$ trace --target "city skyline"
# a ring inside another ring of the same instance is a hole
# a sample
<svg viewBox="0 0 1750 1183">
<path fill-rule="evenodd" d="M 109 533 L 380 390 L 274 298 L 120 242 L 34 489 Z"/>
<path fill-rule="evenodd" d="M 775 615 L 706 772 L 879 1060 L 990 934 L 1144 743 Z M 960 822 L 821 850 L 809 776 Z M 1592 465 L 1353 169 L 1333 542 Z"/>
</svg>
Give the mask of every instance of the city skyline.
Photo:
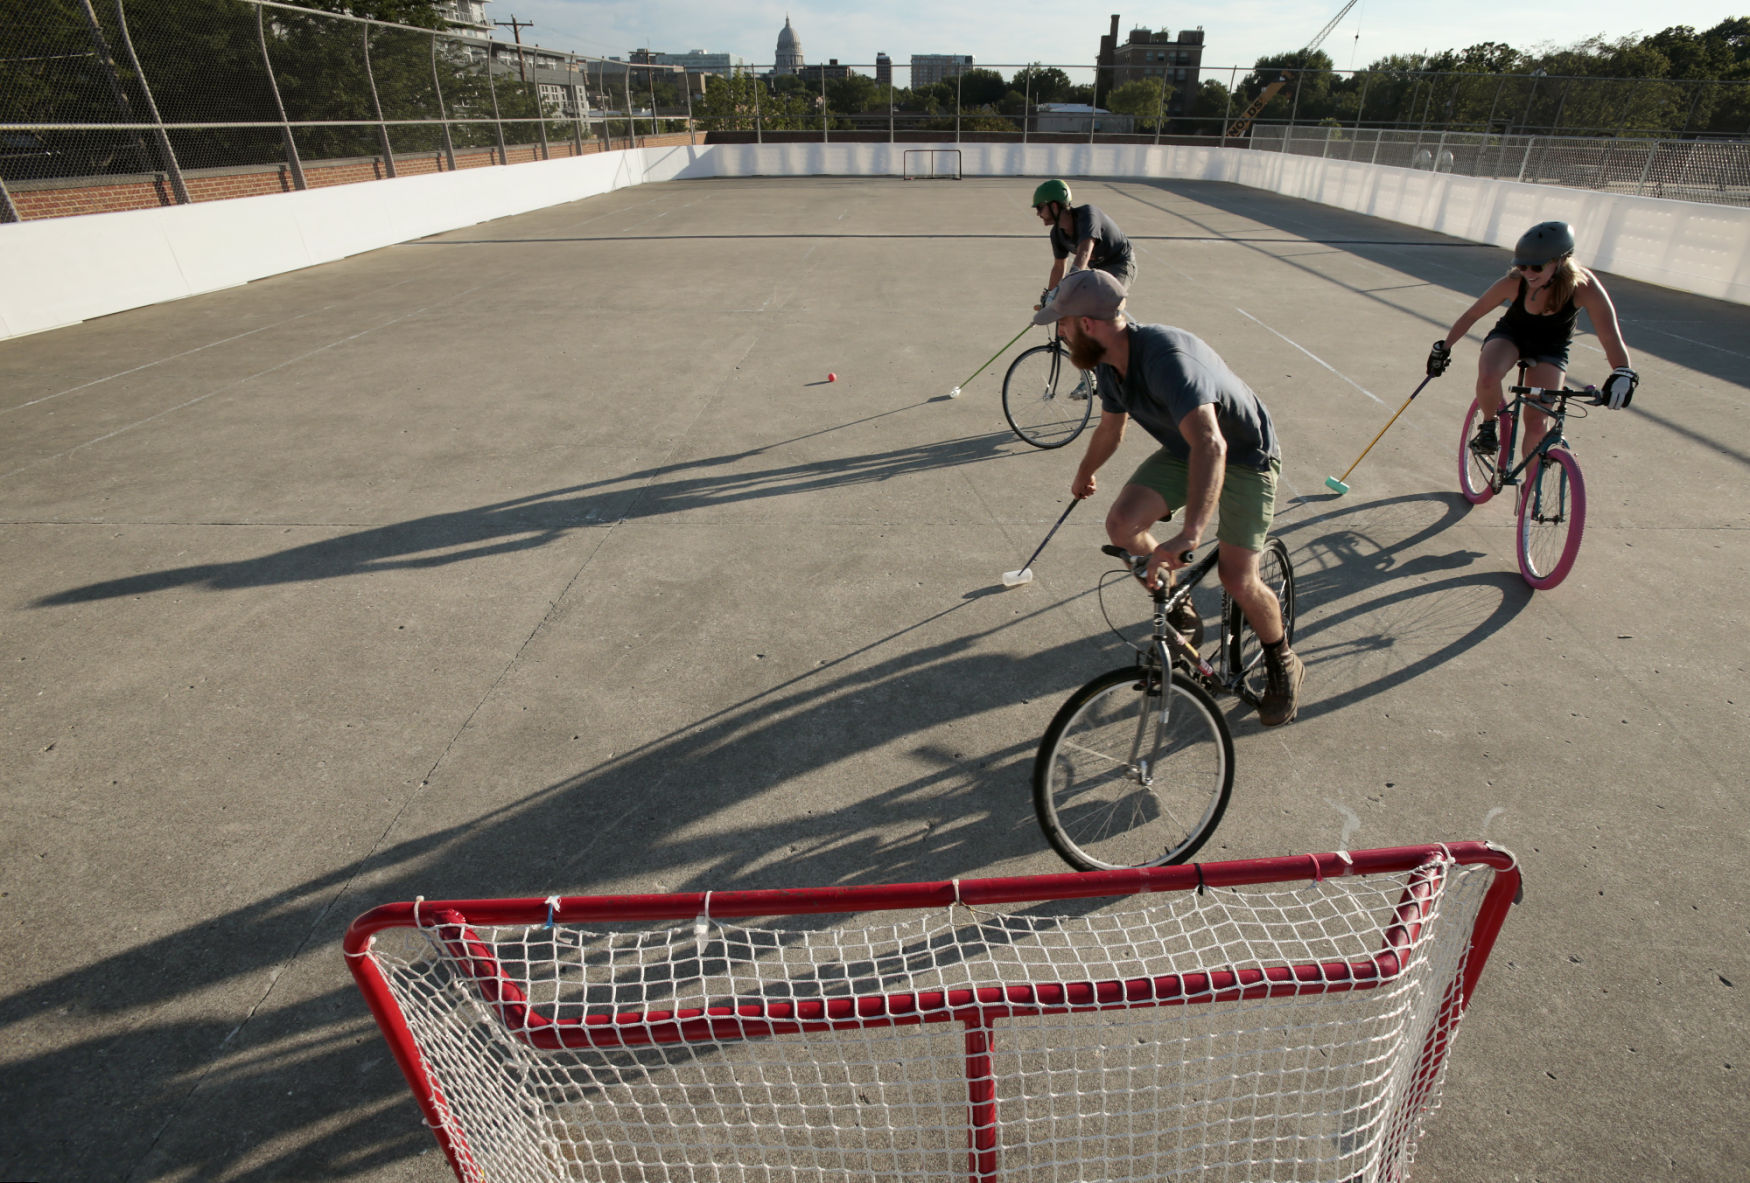
<svg viewBox="0 0 1750 1183">
<path fill-rule="evenodd" d="M 900 85 L 913 54 L 970 54 L 978 65 L 1008 73 L 1029 62 L 1090 69 L 1114 11 L 1120 16 L 1120 40 L 1134 27 L 1178 30 L 1202 26 L 1206 34 L 1205 76 L 1230 68 L 1249 69 L 1259 56 L 1299 50 L 1344 8 L 1341 0 L 1323 0 L 1316 4 L 1263 0 L 1154 6 L 1033 0 L 945 4 L 898 0 L 877 11 L 847 11 L 812 3 L 760 3 L 733 10 L 699 0 L 493 0 L 487 11 L 492 19 L 533 21 L 523 41 L 600 57 L 625 57 L 637 47 L 678 54 L 694 50 L 734 55 L 763 70 L 774 64 L 777 36 L 789 19 L 809 65 L 834 59 L 872 75 L 878 52 L 890 56 Z M 1750 3 L 1687 2 L 1654 16 L 1635 0 L 1596 0 L 1579 15 L 1563 4 L 1476 0 L 1463 9 L 1359 0 L 1320 46 L 1338 69 L 1361 68 L 1390 54 L 1433 53 L 1496 40 L 1526 51 L 1546 45 L 1566 46 L 1598 34 L 1608 39 L 1651 34 L 1676 24 L 1705 29 L 1731 17 L 1750 14 Z"/>
</svg>

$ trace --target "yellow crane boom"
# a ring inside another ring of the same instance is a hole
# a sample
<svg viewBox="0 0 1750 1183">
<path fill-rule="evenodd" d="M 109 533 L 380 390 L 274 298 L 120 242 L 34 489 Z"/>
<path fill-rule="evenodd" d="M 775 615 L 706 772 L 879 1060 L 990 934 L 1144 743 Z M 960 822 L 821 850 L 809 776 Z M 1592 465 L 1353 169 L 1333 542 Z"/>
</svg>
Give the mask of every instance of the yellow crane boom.
<svg viewBox="0 0 1750 1183">
<path fill-rule="evenodd" d="M 1293 77 L 1292 73 L 1284 71 L 1275 82 L 1266 86 L 1247 108 L 1228 127 L 1224 133 L 1224 138 L 1236 138 L 1244 135 L 1252 122 Z M 1301 53 L 1306 55 L 1317 49 L 1358 0 L 1349 0 L 1303 49 Z"/>
</svg>

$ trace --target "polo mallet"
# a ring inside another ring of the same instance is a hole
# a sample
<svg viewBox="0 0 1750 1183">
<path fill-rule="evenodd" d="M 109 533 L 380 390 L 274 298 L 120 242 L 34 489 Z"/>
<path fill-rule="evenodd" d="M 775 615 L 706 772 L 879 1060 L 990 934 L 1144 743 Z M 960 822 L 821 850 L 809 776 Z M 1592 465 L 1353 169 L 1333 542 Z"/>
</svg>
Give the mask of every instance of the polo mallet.
<svg viewBox="0 0 1750 1183">
<path fill-rule="evenodd" d="M 968 384 L 993 363 L 1024 334 L 1034 326 L 1030 323 L 1003 346 L 961 384 L 953 387 L 948 394 L 953 398 L 958 398 L 962 391 L 962 387 Z"/>
<path fill-rule="evenodd" d="M 1378 441 L 1409 406 L 1434 375 L 1427 375 L 1405 402 L 1345 472 L 1341 478 L 1328 476 L 1325 480 L 1325 485 L 1340 495 L 1349 492 L 1349 487 L 1344 481 L 1354 470 Z"/>
<path fill-rule="evenodd" d="M 1037 559 L 1051 539 L 1077 505 L 1080 499 L 1073 499 L 1021 569 L 1003 573 L 1002 580 L 1005 587 L 1014 587 L 1029 583 L 1034 579 L 1030 564 Z"/>
</svg>

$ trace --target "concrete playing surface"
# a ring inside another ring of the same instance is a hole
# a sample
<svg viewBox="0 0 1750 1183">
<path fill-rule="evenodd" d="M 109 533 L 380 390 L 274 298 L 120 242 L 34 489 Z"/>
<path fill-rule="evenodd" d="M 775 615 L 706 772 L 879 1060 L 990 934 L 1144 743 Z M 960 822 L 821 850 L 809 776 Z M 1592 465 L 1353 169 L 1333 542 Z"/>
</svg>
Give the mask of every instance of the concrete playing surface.
<svg viewBox="0 0 1750 1183">
<path fill-rule="evenodd" d="M 1122 658 L 1094 599 L 1105 505 L 1148 446 L 1137 430 L 1017 589 L 1001 587 L 1061 513 L 1081 446 L 1039 453 L 1007 431 L 998 396 L 1008 354 L 951 401 L 946 394 L 1022 325 L 1051 264 L 1022 180 L 808 179 L 676 182 L 635 188 L 220 292 L 0 344 L 0 922 L 0 1179 L 443 1179 L 448 1171 L 343 966 L 338 940 L 354 915 L 387 900 L 865 883 L 1060 871 L 1033 819 L 1028 776 L 1038 736 L 1069 691 Z M 1347 497 L 1326 491 L 1418 382 L 1428 346 L 1507 264 L 1505 252 L 1228 185 L 1075 181 L 1139 241 L 1135 311 L 1200 333 L 1264 396 L 1285 442 L 1279 528 L 1299 572 L 1298 650 L 1309 664 L 1299 721 L 1269 732 L 1235 706 L 1236 792 L 1207 860 L 1486 837 L 1517 852 L 1527 880 L 1468 1017 L 1416 1177 L 1446 1180 L 1742 1179 L 1750 916 L 1746 744 L 1750 310 L 1606 277 L 1643 381 L 1632 410 L 1571 421 L 1591 496 L 1584 546 L 1564 586 L 1533 594 L 1516 573 L 1508 499 L 1471 509 L 1456 494 L 1456 445 L 1485 322 L 1353 475 Z M 1589 332 L 1575 343 L 1575 380 L 1600 382 L 1609 369 Z M 1140 594 L 1110 601 L 1142 618 Z"/>
</svg>

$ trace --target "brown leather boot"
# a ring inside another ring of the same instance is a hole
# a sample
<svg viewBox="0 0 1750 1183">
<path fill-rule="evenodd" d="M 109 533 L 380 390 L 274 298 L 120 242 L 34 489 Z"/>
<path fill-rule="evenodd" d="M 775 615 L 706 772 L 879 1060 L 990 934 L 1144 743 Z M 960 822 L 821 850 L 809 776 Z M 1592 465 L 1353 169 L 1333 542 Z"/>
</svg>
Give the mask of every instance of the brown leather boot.
<svg viewBox="0 0 1750 1183">
<path fill-rule="evenodd" d="M 1304 664 L 1293 651 L 1285 646 L 1276 659 L 1272 660 L 1269 651 L 1265 651 L 1267 687 L 1260 700 L 1258 711 L 1259 722 L 1265 726 L 1277 726 L 1294 720 L 1298 709 L 1298 691 L 1304 676 Z"/>
</svg>

